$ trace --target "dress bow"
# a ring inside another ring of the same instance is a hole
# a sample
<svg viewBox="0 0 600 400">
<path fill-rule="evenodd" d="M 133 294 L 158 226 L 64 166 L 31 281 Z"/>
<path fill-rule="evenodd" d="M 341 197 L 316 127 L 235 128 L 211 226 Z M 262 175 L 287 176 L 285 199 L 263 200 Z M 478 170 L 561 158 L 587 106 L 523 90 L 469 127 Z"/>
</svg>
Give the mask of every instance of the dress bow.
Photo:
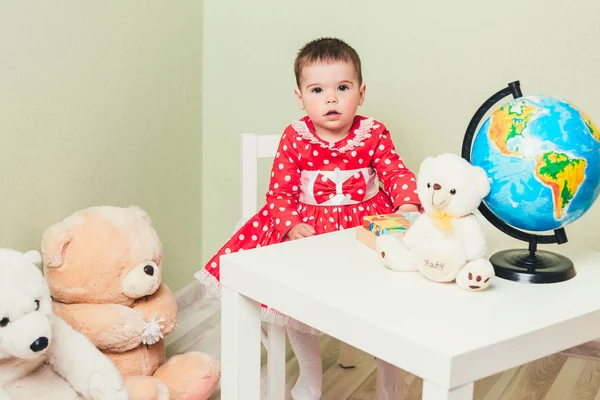
<svg viewBox="0 0 600 400">
<path fill-rule="evenodd" d="M 354 200 L 359 202 L 363 200 L 366 192 L 366 181 L 362 172 L 359 171 L 354 174 L 343 182 L 335 182 L 320 173 L 317 176 L 314 186 L 314 197 L 317 203 L 321 204 L 330 200 L 335 197 L 340 196 Z"/>
</svg>

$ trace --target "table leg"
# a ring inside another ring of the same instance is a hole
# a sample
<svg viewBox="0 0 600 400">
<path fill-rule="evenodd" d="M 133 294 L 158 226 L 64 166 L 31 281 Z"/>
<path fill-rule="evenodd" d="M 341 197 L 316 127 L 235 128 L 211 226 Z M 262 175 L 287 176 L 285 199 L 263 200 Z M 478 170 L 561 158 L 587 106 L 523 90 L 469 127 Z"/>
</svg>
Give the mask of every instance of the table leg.
<svg viewBox="0 0 600 400">
<path fill-rule="evenodd" d="M 268 348 L 267 357 L 268 391 L 268 395 L 267 399 L 272 400 L 278 400 L 285 399 L 286 356 L 286 335 L 285 328 L 271 323 L 268 323 Z"/>
<path fill-rule="evenodd" d="M 222 291 L 221 330 L 221 362 L 222 366 L 221 395 L 221 400 L 260 400 L 260 370 L 261 348 L 261 308 L 260 304 L 223 286 Z"/>
<path fill-rule="evenodd" d="M 451 389 L 443 388 L 432 383 L 428 381 L 423 381 L 423 393 L 422 400 L 473 400 L 473 391 L 474 387 L 473 383 L 468 384 L 457 388 Z"/>
</svg>

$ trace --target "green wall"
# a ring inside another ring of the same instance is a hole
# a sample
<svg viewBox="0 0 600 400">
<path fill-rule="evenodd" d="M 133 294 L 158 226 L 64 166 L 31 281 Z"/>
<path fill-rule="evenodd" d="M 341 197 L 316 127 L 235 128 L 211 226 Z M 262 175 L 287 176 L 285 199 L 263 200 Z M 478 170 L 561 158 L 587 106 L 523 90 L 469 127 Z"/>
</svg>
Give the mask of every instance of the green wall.
<svg viewBox="0 0 600 400">
<path fill-rule="evenodd" d="M 103 204 L 123 206 L 136 204 L 149 211 L 165 247 L 165 281 L 175 290 L 189 282 L 200 258 L 201 160 L 203 5 L 201 1 L 181 0 L 174 2 L 153 0 L 135 1 L 31 1 L 5 0 L 0 3 L 0 220 L 0 246 L 26 250 L 39 247 L 41 235 L 47 226 L 82 208 Z"/>
</svg>

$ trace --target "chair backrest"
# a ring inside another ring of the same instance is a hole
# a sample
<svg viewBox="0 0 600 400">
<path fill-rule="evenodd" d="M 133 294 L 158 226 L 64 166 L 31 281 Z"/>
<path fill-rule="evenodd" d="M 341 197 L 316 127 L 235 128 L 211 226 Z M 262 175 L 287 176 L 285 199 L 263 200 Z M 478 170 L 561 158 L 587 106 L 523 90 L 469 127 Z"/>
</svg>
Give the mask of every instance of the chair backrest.
<svg viewBox="0 0 600 400">
<path fill-rule="evenodd" d="M 242 189 L 241 193 L 242 205 L 242 217 L 245 222 L 257 212 L 257 189 L 258 185 L 257 180 L 258 160 L 261 158 L 274 158 L 278 147 L 281 135 L 268 135 L 242 134 L 241 159 L 241 163 Z"/>
</svg>

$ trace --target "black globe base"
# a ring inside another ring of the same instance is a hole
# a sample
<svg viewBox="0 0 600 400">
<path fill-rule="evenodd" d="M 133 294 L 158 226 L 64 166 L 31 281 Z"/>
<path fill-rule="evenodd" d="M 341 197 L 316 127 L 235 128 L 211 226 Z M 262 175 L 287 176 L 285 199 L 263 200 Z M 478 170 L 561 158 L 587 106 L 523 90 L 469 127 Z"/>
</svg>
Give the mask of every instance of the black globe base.
<svg viewBox="0 0 600 400">
<path fill-rule="evenodd" d="M 495 271 L 497 277 L 517 282 L 541 284 L 562 282 L 573 278 L 576 274 L 574 266 L 570 259 L 562 255 L 550 251 L 538 250 L 533 253 L 525 249 L 511 249 L 494 253 L 490 259 Z"/>
</svg>

